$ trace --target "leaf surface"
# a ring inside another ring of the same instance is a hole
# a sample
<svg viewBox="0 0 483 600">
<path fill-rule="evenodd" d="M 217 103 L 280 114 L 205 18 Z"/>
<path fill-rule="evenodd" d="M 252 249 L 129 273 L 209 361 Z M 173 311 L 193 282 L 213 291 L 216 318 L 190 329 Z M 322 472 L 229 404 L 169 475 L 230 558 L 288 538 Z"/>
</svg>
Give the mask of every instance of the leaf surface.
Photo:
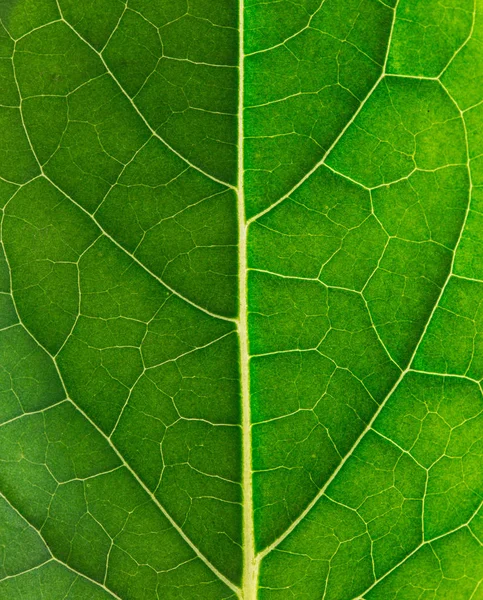
<svg viewBox="0 0 483 600">
<path fill-rule="evenodd" d="M 483 6 L 479 0 L 302 0 L 290 1 L 174 0 L 5 0 L 0 6 L 0 251 L 0 597 L 16 600 L 186 599 L 301 600 L 476 600 L 483 596 L 483 380 L 483 162 Z"/>
</svg>

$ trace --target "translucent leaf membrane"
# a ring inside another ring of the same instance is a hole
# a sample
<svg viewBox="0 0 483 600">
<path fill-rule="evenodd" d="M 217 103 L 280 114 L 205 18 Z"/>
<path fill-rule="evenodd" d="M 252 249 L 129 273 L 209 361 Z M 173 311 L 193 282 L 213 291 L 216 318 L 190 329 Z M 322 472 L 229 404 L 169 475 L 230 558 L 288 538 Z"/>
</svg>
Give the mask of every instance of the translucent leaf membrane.
<svg viewBox="0 0 483 600">
<path fill-rule="evenodd" d="M 483 307 L 483 137 L 483 5 L 477 0 L 303 0 L 289 1 L 128 0 L 8 0 L 0 4 L 0 212 L 0 597 L 16 600 L 294 600 L 476 600 L 483 597 Z"/>
</svg>

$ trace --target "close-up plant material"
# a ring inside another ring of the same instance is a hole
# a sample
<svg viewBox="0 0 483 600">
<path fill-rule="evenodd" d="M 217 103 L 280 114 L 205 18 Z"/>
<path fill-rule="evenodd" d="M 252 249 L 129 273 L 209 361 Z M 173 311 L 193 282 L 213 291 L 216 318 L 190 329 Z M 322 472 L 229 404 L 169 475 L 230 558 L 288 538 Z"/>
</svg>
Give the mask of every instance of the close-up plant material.
<svg viewBox="0 0 483 600">
<path fill-rule="evenodd" d="M 483 0 L 0 0 L 0 600 L 483 600 L 483 20 Z"/>
</svg>

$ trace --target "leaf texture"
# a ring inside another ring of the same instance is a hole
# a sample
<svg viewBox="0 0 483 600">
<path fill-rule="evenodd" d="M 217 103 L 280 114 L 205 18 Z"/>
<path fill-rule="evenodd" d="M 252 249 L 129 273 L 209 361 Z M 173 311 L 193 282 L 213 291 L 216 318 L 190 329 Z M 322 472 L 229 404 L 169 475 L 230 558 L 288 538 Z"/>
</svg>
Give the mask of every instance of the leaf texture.
<svg viewBox="0 0 483 600">
<path fill-rule="evenodd" d="M 169 0 L 2 0 L 0 10 L 0 598 L 16 600 L 363 600 L 477 600 L 483 598 L 483 161 L 483 3 L 479 0 Z"/>
</svg>

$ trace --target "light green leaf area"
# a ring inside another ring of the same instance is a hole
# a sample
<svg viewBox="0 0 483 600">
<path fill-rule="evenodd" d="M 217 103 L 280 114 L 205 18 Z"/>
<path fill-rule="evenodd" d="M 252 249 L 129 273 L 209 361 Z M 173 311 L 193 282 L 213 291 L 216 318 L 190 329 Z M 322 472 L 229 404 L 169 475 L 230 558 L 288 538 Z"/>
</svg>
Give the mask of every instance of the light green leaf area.
<svg viewBox="0 0 483 600">
<path fill-rule="evenodd" d="M 22 600 L 483 600 L 483 57 L 483 0 L 2 0 L 0 8 L 0 599 Z"/>
</svg>

